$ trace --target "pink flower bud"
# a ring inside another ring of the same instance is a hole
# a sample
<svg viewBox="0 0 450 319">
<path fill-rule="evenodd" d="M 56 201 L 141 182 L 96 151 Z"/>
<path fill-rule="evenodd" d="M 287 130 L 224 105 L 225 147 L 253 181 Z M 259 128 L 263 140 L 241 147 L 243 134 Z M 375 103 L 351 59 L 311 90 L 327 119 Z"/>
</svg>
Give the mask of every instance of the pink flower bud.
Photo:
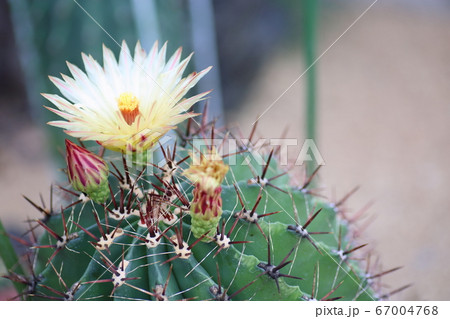
<svg viewBox="0 0 450 319">
<path fill-rule="evenodd" d="M 66 139 L 66 151 L 67 173 L 70 182 L 75 189 L 84 193 L 96 202 L 101 203 L 105 202 L 109 194 L 108 178 L 109 170 L 107 163 L 100 157 Z"/>
</svg>

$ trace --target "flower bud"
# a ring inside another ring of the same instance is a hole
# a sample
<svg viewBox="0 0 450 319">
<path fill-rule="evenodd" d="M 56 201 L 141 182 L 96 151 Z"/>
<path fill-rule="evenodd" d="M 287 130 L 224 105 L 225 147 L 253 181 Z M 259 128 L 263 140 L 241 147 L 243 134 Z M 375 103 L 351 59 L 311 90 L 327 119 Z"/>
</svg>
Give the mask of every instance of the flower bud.
<svg viewBox="0 0 450 319">
<path fill-rule="evenodd" d="M 193 199 L 191 203 L 190 213 L 191 217 L 191 230 L 197 239 L 209 231 L 213 234 L 219 222 L 222 212 L 221 184 L 229 168 L 223 161 L 219 154 L 213 149 L 207 154 L 202 155 L 197 165 L 191 165 L 184 173 L 191 181 L 195 183 L 195 187 L 193 191 Z"/>
<path fill-rule="evenodd" d="M 73 188 L 84 193 L 97 203 L 104 203 L 109 195 L 108 177 L 109 173 L 109 169 L 107 163 L 100 157 L 66 139 L 66 152 L 67 172 L 69 180 Z"/>
</svg>

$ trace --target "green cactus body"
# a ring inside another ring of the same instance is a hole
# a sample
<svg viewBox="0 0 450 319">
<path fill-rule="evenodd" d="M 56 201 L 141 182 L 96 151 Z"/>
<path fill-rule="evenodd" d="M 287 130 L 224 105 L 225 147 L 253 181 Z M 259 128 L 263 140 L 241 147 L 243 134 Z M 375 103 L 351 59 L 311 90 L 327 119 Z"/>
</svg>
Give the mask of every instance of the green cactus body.
<svg viewBox="0 0 450 319">
<path fill-rule="evenodd" d="M 138 175 L 131 189 L 124 189 L 116 177 L 109 180 L 114 198 L 109 198 L 103 206 L 91 201 L 70 206 L 60 214 L 52 214 L 45 224 L 45 232 L 36 246 L 54 245 L 53 248 L 37 248 L 34 272 L 39 279 L 34 290 L 28 294 L 27 299 L 105 300 L 175 300 L 184 299 L 207 300 L 303 300 L 340 297 L 344 300 L 372 300 L 376 298 L 374 291 L 367 281 L 365 273 L 357 262 L 350 260 L 344 251 L 355 247 L 348 224 L 331 204 L 296 186 L 290 186 L 288 174 L 270 181 L 270 185 L 255 182 L 252 172 L 262 172 L 266 165 L 251 161 L 251 170 L 245 160 L 251 152 L 226 157 L 225 162 L 232 162 L 220 188 L 222 214 L 207 222 L 209 233 L 205 235 L 206 228 L 192 234 L 194 219 L 186 206 L 192 201 L 192 184 L 182 178 L 182 171 L 188 169 L 190 162 L 184 161 L 172 176 L 170 183 L 164 180 L 164 171 Z M 266 170 L 268 178 L 283 173 L 273 157 Z M 318 211 L 308 228 L 308 232 L 300 226 Z M 132 211 L 122 220 L 112 217 L 127 210 Z M 183 158 L 187 151 L 178 146 L 177 158 Z M 51 232 L 71 239 L 63 242 L 53 236 Z"/>
</svg>

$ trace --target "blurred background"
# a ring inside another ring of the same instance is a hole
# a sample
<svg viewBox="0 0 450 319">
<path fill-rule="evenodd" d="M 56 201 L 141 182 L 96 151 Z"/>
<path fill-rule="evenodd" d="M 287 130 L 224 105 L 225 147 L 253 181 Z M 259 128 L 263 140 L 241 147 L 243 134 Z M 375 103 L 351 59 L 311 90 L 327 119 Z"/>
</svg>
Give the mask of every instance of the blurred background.
<svg viewBox="0 0 450 319">
<path fill-rule="evenodd" d="M 40 92 L 58 93 L 46 76 L 68 72 L 65 60 L 82 66 L 80 52 L 90 53 L 100 62 L 102 42 L 118 54 L 122 38 L 132 47 L 138 39 L 147 51 L 155 40 L 168 41 L 169 52 L 183 45 L 185 56 L 192 51 L 196 52 L 191 68 L 198 70 L 212 64 L 215 68 L 202 80 L 198 90 L 214 89 L 210 101 L 212 112 L 231 125 L 239 125 L 247 134 L 259 114 L 258 135 L 269 138 L 280 138 L 287 127 L 286 137 L 299 139 L 299 145 L 290 147 L 289 152 L 295 157 L 305 138 L 314 138 L 326 164 L 320 171 L 318 185 L 323 186 L 322 192 L 333 199 L 340 199 L 357 185 L 361 188 L 346 202 L 350 211 L 356 212 L 371 204 L 362 241 L 369 242 L 385 269 L 402 266 L 401 270 L 384 277 L 387 291 L 412 283 L 411 287 L 393 296 L 393 300 L 449 300 L 450 224 L 450 62 L 450 1 L 446 0 L 319 0 L 248 0 L 244 1 L 174 0 L 41 0 L 0 0 L 0 146 L 0 217 L 10 232 L 20 234 L 25 226 L 24 219 L 38 217 L 37 212 L 23 199 L 22 193 L 39 203 L 40 193 L 48 205 L 49 185 L 62 177 L 56 169 L 62 167 L 58 149 L 63 145 L 61 132 L 45 125 L 52 115 L 41 106 L 46 103 Z M 0 287 L 5 288 L 6 282 L 0 279 Z"/>
</svg>

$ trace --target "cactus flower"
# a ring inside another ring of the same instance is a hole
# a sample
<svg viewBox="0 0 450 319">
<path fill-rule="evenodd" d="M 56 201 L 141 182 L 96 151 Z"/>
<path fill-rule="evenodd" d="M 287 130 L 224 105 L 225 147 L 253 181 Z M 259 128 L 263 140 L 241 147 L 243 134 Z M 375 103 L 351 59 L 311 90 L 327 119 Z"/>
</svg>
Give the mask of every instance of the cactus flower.
<svg viewBox="0 0 450 319">
<path fill-rule="evenodd" d="M 98 203 L 103 203 L 109 195 L 108 177 L 109 173 L 109 169 L 107 163 L 100 157 L 66 139 L 66 152 L 67 172 L 70 183 L 75 189 L 88 195 L 93 200 Z"/>
<path fill-rule="evenodd" d="M 125 42 L 123 42 L 118 62 L 109 48 L 103 47 L 103 67 L 90 56 L 82 54 L 86 73 L 73 64 L 67 63 L 72 77 L 62 75 L 62 79 L 50 76 L 50 79 L 60 91 L 63 97 L 53 94 L 42 95 L 57 107 L 55 108 L 46 107 L 66 120 L 50 121 L 50 125 L 63 128 L 67 134 L 82 140 L 93 140 L 110 150 L 122 152 L 143 152 L 150 148 L 165 134 L 179 123 L 196 114 L 187 112 L 194 105 L 210 92 L 204 92 L 186 99 L 183 98 L 191 88 L 209 71 L 210 67 L 198 73 L 194 72 L 186 77 L 181 77 L 192 55 L 180 61 L 182 51 L 180 47 L 166 63 L 166 43 L 159 51 L 157 41 L 148 55 L 137 42 L 133 58 Z"/>
<path fill-rule="evenodd" d="M 191 222 L 191 229 L 195 237 L 198 238 L 208 232 L 213 232 L 216 228 L 219 222 L 222 211 L 221 184 L 229 168 L 223 161 L 221 157 L 214 148 L 206 154 L 202 154 L 200 159 L 194 159 L 194 163 L 183 173 L 196 185 L 193 191 L 193 199 L 190 206 Z M 204 240 L 208 240 L 206 236 Z"/>
</svg>

